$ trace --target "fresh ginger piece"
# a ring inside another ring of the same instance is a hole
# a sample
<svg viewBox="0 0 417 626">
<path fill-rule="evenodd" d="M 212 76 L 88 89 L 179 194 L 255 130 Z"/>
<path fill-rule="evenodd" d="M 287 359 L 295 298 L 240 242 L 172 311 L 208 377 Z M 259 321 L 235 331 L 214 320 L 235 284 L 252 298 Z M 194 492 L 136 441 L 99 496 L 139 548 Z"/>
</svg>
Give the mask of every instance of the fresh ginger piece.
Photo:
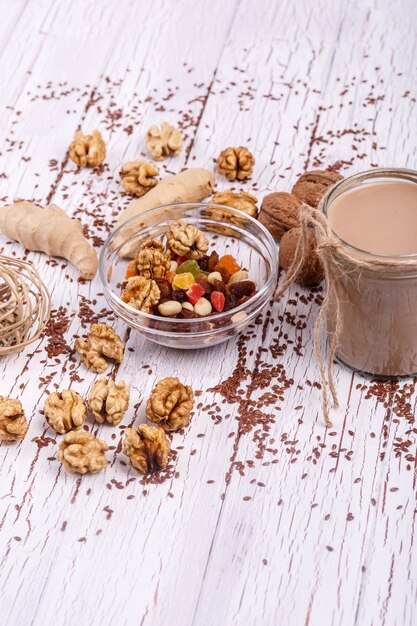
<svg viewBox="0 0 417 626">
<path fill-rule="evenodd" d="M 43 252 L 51 256 L 63 257 L 76 267 L 84 279 L 90 280 L 95 276 L 98 266 L 97 254 L 83 234 L 81 224 L 78 220 L 72 219 L 60 208 L 52 203 L 43 209 L 31 202 L 22 200 L 0 208 L 0 230 L 6 236 L 19 242 L 28 250 Z"/>
</svg>

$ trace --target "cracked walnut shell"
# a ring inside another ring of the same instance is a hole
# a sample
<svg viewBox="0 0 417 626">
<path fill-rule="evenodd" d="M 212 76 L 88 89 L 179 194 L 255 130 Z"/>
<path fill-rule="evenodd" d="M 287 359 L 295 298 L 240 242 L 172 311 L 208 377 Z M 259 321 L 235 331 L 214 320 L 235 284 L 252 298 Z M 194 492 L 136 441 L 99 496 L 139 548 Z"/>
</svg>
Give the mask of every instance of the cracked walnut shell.
<svg viewBox="0 0 417 626">
<path fill-rule="evenodd" d="M 170 267 L 170 263 L 171 259 L 169 251 L 165 253 L 163 245 L 160 241 L 148 239 L 144 242 L 136 256 L 136 264 L 137 274 L 146 278 L 161 279 L 165 278 L 166 274 Z"/>
<path fill-rule="evenodd" d="M 241 211 L 251 216 L 256 218 L 258 212 L 257 203 L 257 198 L 254 196 L 244 191 L 237 193 L 233 192 L 233 190 L 228 190 L 223 192 L 219 192 L 213 195 L 211 202 L 218 204 L 227 206 Z"/>
<path fill-rule="evenodd" d="M 158 424 L 166 431 L 176 431 L 188 425 L 190 420 L 190 413 L 194 403 L 193 392 L 191 386 L 185 386 L 175 377 L 168 377 L 158 382 L 152 391 L 147 403 L 146 410 L 147 418 L 151 421 Z"/>
<path fill-rule="evenodd" d="M 146 161 L 137 160 L 125 163 L 120 170 L 121 183 L 125 191 L 133 195 L 142 196 L 157 184 L 157 180 L 155 178 L 159 173 L 159 169 L 153 164 Z"/>
<path fill-rule="evenodd" d="M 155 125 L 151 126 L 147 132 L 146 141 L 147 149 L 153 158 L 158 161 L 163 160 L 168 156 L 174 156 L 179 154 L 182 148 L 183 139 L 180 131 L 166 122 L 163 122 L 161 126 L 161 130 Z"/>
<path fill-rule="evenodd" d="M 203 232 L 197 229 L 194 225 L 188 224 L 182 221 L 178 221 L 171 224 L 167 233 L 167 243 L 169 247 L 176 255 L 181 256 L 187 255 L 191 259 L 199 259 L 203 258 L 208 249 L 209 245 L 207 238 Z"/>
<path fill-rule="evenodd" d="M 62 463 L 65 469 L 70 473 L 77 473 L 82 474 L 99 472 L 107 466 L 108 461 L 103 453 L 108 450 L 108 445 L 103 441 L 97 438 L 92 434 L 83 430 L 81 431 L 72 431 L 66 434 L 61 441 L 57 457 Z"/>
<path fill-rule="evenodd" d="M 330 187 L 344 178 L 339 173 L 329 170 L 325 171 L 317 170 L 312 170 L 314 171 L 307 172 L 300 177 L 292 189 L 292 193 L 303 202 L 312 207 L 316 208 Z"/>
<path fill-rule="evenodd" d="M 100 423 L 107 422 L 112 425 L 118 425 L 120 422 L 128 407 L 130 394 L 129 389 L 125 382 L 121 381 L 117 384 L 112 380 L 101 377 L 95 382 L 90 391 L 88 401 L 88 408 L 94 416 L 96 421 Z"/>
<path fill-rule="evenodd" d="M 100 165 L 104 160 L 106 156 L 106 146 L 101 134 L 98 130 L 93 130 L 92 134 L 85 136 L 81 130 L 78 130 L 75 134 L 74 139 L 69 148 L 69 158 L 77 165 L 81 167 L 94 167 Z"/>
<path fill-rule="evenodd" d="M 85 340 L 81 338 L 76 338 L 75 347 L 82 363 L 90 370 L 97 373 L 103 373 L 108 367 L 108 363 L 106 359 L 111 359 L 119 363 L 123 362 L 124 354 L 124 343 L 118 335 L 106 323 L 93 323 L 90 328 L 90 332 Z"/>
<path fill-rule="evenodd" d="M 229 180 L 233 181 L 233 180 L 237 179 L 241 181 L 251 176 L 255 162 L 255 158 L 247 148 L 242 146 L 238 147 L 229 147 L 221 152 L 218 158 L 218 172 Z"/>
<path fill-rule="evenodd" d="M 57 433 L 62 434 L 66 433 L 72 430 L 80 428 L 84 423 L 86 419 L 87 413 L 85 402 L 81 395 L 74 391 L 70 390 L 64 390 L 61 392 L 55 392 L 50 394 L 46 400 L 44 411 L 45 417 L 48 423 Z"/>
<path fill-rule="evenodd" d="M 23 439 L 28 431 L 29 426 L 23 411 L 22 405 L 20 401 L 15 399 L 0 396 L 0 441 L 9 443 Z"/>
<path fill-rule="evenodd" d="M 265 196 L 262 203 L 259 217 L 259 221 L 269 230 L 275 241 L 280 241 L 284 234 L 292 228 L 299 226 L 299 211 L 302 201 L 294 195 L 284 192 L 274 192 Z"/>
<path fill-rule="evenodd" d="M 154 472 L 166 468 L 170 449 L 170 442 L 164 431 L 160 427 L 149 426 L 145 424 L 140 424 L 137 430 L 128 427 L 125 432 L 123 451 L 129 458 L 129 463 L 140 472 L 143 474 Z"/>
<path fill-rule="evenodd" d="M 142 276 L 136 276 L 128 279 L 127 283 L 122 292 L 121 299 L 127 304 L 137 309 L 146 313 L 150 313 L 153 306 L 157 304 L 160 298 L 160 290 L 157 284 L 153 279 L 149 279 Z"/>
</svg>

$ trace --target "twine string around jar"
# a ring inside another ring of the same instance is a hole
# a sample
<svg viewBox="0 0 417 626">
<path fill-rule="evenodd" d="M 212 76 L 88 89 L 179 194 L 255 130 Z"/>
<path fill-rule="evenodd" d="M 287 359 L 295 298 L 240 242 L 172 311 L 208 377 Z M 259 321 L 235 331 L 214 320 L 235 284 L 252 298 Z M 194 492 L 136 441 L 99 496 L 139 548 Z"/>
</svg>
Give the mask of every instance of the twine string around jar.
<svg viewBox="0 0 417 626">
<path fill-rule="evenodd" d="M 32 263 L 22 260 L 0 255 L 0 356 L 8 354 L 22 349 L 40 337 L 50 314 L 50 294 Z"/>
<path fill-rule="evenodd" d="M 300 224 L 301 230 L 293 261 L 282 283 L 275 292 L 275 300 L 279 300 L 288 287 L 295 282 L 296 277 L 308 254 L 309 248 L 307 238 L 309 228 L 314 230 L 317 245 L 316 250 L 324 271 L 325 289 L 323 302 L 314 325 L 313 336 L 313 341 L 322 383 L 322 404 L 324 420 L 328 427 L 332 426 L 329 413 L 328 389 L 332 398 L 333 404 L 338 409 L 338 397 L 333 375 L 333 364 L 339 344 L 343 321 L 339 299 L 337 292 L 337 283 L 343 273 L 367 271 L 382 274 L 389 273 L 394 275 L 403 273 L 405 268 L 417 270 L 417 259 L 403 257 L 399 258 L 387 257 L 368 258 L 355 256 L 349 252 L 345 244 L 335 236 L 322 209 L 324 199 L 321 203 L 316 210 L 305 203 L 300 208 Z M 331 308 L 334 312 L 332 331 L 328 330 L 329 344 L 327 359 L 324 355 L 320 342 L 322 327 Z"/>
</svg>

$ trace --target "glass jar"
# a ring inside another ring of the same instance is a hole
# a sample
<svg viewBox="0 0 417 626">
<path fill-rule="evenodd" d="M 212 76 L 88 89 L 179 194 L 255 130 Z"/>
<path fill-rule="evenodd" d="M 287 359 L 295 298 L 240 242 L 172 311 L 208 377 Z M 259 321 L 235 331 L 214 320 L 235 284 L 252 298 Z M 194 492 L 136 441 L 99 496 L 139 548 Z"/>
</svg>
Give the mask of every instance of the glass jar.
<svg viewBox="0 0 417 626">
<path fill-rule="evenodd" d="M 352 257 L 367 261 L 380 259 L 391 262 L 397 266 L 395 272 L 387 270 L 355 268 L 353 263 L 348 264 L 334 253 L 333 257 L 336 273 L 336 290 L 342 318 L 342 326 L 336 355 L 339 360 L 353 369 L 374 375 L 391 377 L 411 375 L 417 373 L 417 267 L 410 267 L 410 261 L 417 263 L 417 253 L 392 255 L 374 254 L 356 247 L 341 239 L 336 232 L 331 231 L 343 246 L 343 250 Z M 346 178 L 332 188 L 323 201 L 322 210 L 328 219 L 336 198 L 360 186 L 380 182 L 410 182 L 417 187 L 417 172 L 403 169 L 375 169 Z M 336 306 L 332 302 L 328 312 L 328 329 L 331 334 L 335 326 Z"/>
</svg>

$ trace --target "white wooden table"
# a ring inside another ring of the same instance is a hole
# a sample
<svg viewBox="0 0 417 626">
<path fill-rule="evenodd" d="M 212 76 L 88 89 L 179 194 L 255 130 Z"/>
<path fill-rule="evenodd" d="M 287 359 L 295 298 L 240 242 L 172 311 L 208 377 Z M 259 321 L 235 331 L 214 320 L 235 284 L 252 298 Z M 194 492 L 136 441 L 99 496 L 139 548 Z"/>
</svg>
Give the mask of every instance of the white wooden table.
<svg viewBox="0 0 417 626">
<path fill-rule="evenodd" d="M 135 332 L 129 335 L 127 356 L 117 375 L 132 386 L 132 403 L 123 425 L 144 421 L 144 404 L 155 381 L 172 373 L 202 392 L 192 423 L 184 435 L 174 437 L 175 474 L 162 484 L 145 484 L 120 453 L 121 427 L 88 425 L 113 447 L 106 472 L 81 478 L 66 474 L 54 458 L 59 440 L 41 416 L 46 391 L 70 386 L 85 395 L 95 378 L 72 354 L 73 336 L 84 332 L 91 311 L 105 315 L 99 279 L 81 285 L 72 267 L 53 268 L 44 255 L 29 253 L 53 292 L 54 319 L 68 308 L 61 356 L 53 359 L 49 337 L 18 355 L 0 360 L 1 394 L 21 398 L 31 425 L 26 439 L 18 445 L 0 445 L 0 622 L 2 626 L 123 624 L 166 625 L 416 625 L 417 559 L 415 544 L 417 441 L 414 419 L 417 380 L 378 384 L 337 366 L 335 371 L 342 409 L 333 415 L 334 429 L 326 431 L 321 418 L 318 368 L 312 352 L 311 327 L 318 308 L 308 291 L 295 289 L 263 315 L 261 322 L 242 338 L 203 352 L 172 351 L 144 341 Z M 164 162 L 162 170 L 174 172 L 192 164 L 212 168 L 219 151 L 230 145 L 247 145 L 256 156 L 255 176 L 244 188 L 262 197 L 269 191 L 288 190 L 303 170 L 339 163 L 343 175 L 376 165 L 416 166 L 417 106 L 417 4 L 412 0 L 291 0 L 286 2 L 238 0 L 116 1 L 0 0 L 0 72 L 1 80 L 0 201 L 18 197 L 56 203 L 81 219 L 98 245 L 129 198 L 121 192 L 117 173 L 121 163 L 145 154 L 144 135 L 149 125 L 166 120 L 183 127 L 187 139 L 181 156 Z M 108 157 L 102 174 L 77 170 L 65 155 L 76 127 L 100 129 L 108 145 Z M 226 381 L 239 373 L 237 401 L 228 404 L 221 393 Z M 23 255 L 24 249 L 1 238 L 3 252 Z M 106 227 L 94 227 L 92 216 L 105 217 Z M 248 415 L 256 416 L 257 426 L 247 429 Z M 125 337 L 127 328 L 116 321 L 113 326 Z M 218 178 L 218 189 L 229 188 L 226 180 Z"/>
</svg>

